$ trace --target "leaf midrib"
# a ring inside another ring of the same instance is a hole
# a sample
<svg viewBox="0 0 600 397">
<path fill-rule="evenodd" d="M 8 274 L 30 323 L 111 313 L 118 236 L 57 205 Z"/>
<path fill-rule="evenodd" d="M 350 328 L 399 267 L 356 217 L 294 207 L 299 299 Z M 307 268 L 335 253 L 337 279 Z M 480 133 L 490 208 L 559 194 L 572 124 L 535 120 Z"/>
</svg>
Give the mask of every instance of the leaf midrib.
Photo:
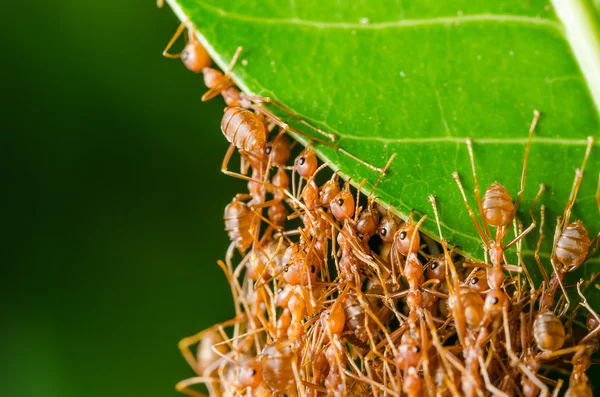
<svg viewBox="0 0 600 397">
<path fill-rule="evenodd" d="M 198 1 L 199 5 L 204 8 L 227 18 L 253 23 L 273 25 L 296 25 L 321 29 L 345 29 L 368 30 L 382 30 L 382 29 L 440 25 L 459 25 L 465 22 L 492 22 L 525 24 L 546 26 L 557 30 L 564 34 L 564 29 L 562 24 L 558 22 L 540 17 L 530 17 L 518 15 L 506 14 L 492 14 L 488 13 L 457 16 L 450 16 L 420 19 L 404 19 L 392 21 L 378 22 L 371 23 L 331 22 L 324 22 L 309 20 L 298 18 L 269 18 L 245 15 L 235 13 Z"/>
</svg>

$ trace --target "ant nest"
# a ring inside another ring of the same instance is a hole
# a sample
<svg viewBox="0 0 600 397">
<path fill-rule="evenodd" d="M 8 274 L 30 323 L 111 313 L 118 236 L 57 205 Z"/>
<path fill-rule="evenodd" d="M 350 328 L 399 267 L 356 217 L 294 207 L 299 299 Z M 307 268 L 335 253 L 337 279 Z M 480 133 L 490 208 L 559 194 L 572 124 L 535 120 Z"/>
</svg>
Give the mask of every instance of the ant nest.
<svg viewBox="0 0 600 397">
<path fill-rule="evenodd" d="M 179 342 L 180 349 L 197 376 L 178 382 L 177 389 L 191 396 L 201 396 L 200 383 L 211 396 L 401 396 L 552 395 L 593 396 L 592 387 L 586 373 L 598 348 L 600 318 L 585 300 L 586 289 L 594 285 L 594 278 L 569 286 L 562 283 L 566 273 L 583 265 L 598 247 L 600 235 L 591 239 L 583 223 L 569 219 L 593 143 L 591 137 L 581 167 L 576 173 L 571 199 L 558 223 L 548 264 L 521 256 L 522 237 L 540 228 L 537 248 L 539 253 L 545 214 L 543 205 L 536 217 L 535 205 L 544 189 L 542 185 L 530 211 L 532 220 L 527 228 L 513 227 L 521 193 L 514 199 L 503 185 L 494 182 L 480 198 L 471 140 L 466 140 L 476 190 L 473 195 L 465 192 L 459 174 L 452 174 L 487 253 L 485 262 L 474 262 L 456 253 L 439 232 L 439 244 L 418 231 L 426 217 L 412 212 L 405 222 L 374 202 L 374 192 L 395 156 L 382 169 L 365 162 L 334 144 L 335 136 L 310 125 L 270 98 L 242 94 L 228 76 L 239 54 L 239 48 L 225 74 L 210 68 L 210 62 L 192 33 L 183 52 L 179 55 L 189 69 L 202 74 L 209 89 L 204 100 L 222 94 L 228 106 L 223 117 L 222 130 L 230 145 L 221 170 L 227 174 L 248 181 L 248 192 L 236 195 L 224 210 L 225 229 L 231 241 L 225 260 L 219 262 L 233 293 L 236 316 Z M 367 197 L 339 181 L 337 174 L 322 175 L 328 163 L 319 164 L 310 144 L 290 162 L 295 151 L 286 134 L 297 131 L 264 106 L 268 102 L 314 131 L 311 141 L 325 144 L 380 173 Z M 227 164 L 237 148 L 242 160 L 240 173 L 228 170 Z M 545 281 L 536 286 L 527 270 L 537 266 Z M 429 196 L 438 226 L 443 215 L 437 212 L 436 198 Z M 517 254 L 518 265 L 507 263 L 505 251 Z M 529 132 L 529 144 L 540 114 L 536 110 Z M 523 163 L 523 189 L 529 149 L 528 144 Z M 477 201 L 474 211 L 468 201 Z M 578 305 L 570 301 L 577 295 Z"/>
</svg>

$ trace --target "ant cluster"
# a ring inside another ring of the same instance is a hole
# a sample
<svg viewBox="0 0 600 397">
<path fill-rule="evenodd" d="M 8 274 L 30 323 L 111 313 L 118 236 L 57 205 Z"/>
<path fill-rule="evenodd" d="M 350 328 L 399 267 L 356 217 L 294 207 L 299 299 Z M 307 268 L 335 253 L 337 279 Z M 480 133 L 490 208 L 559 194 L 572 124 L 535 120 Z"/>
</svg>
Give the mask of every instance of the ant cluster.
<svg viewBox="0 0 600 397">
<path fill-rule="evenodd" d="M 283 106 L 266 97 L 244 95 L 228 76 L 239 54 L 239 49 L 225 74 L 211 68 L 210 57 L 191 31 L 185 49 L 177 56 L 166 53 L 185 28 L 183 23 L 165 51 L 166 56 L 179 57 L 190 70 L 202 74 L 209 89 L 202 99 L 206 100 L 221 94 L 227 103 L 220 128 L 231 145 L 221 166 L 224 173 L 248 181 L 248 193 L 236 195 L 225 209 L 224 221 L 231 243 L 224 260 L 219 262 L 233 293 L 236 317 L 182 340 L 179 346 L 186 360 L 198 375 L 176 384 L 178 390 L 193 397 L 205 395 L 193 386 L 203 383 L 211 396 L 277 396 L 366 396 L 477 395 L 518 396 L 556 395 L 564 388 L 568 396 L 593 396 L 586 372 L 599 345 L 600 317 L 589 305 L 583 292 L 595 281 L 580 281 L 574 288 L 581 299 L 575 310 L 567 311 L 571 303 L 563 279 L 567 273 L 581 266 L 598 248 L 600 235 L 591 240 L 583 223 L 569 219 L 594 141 L 590 137 L 581 168 L 577 170 L 568 204 L 557 223 L 550 260 L 551 274 L 547 275 L 540 253 L 545 212 L 542 204 L 535 261 L 545 280 L 537 287 L 526 269 L 530 265 L 520 253 L 523 237 L 538 227 L 533 210 L 544 188 L 542 184 L 530 210 L 532 221 L 526 229 L 515 219 L 524 189 L 529 146 L 540 114 L 535 111 L 525 152 L 520 191 L 514 201 L 505 187 L 496 181 L 480 196 L 471 140 L 466 141 L 472 167 L 479 222 L 457 173 L 452 174 L 487 253 L 485 262 L 473 262 L 451 249 L 442 235 L 435 196 L 429 196 L 438 226 L 439 244 L 418 231 L 426 216 L 417 219 L 413 211 L 405 222 L 375 203 L 373 193 L 395 156 L 380 170 L 331 143 L 336 137 L 306 123 Z M 341 185 L 336 173 L 319 185 L 317 176 L 328 164 L 319 164 L 310 144 L 292 161 L 293 150 L 287 132 L 304 133 L 289 126 L 263 104 L 273 105 L 322 136 L 309 141 L 327 145 L 380 173 L 368 197 L 361 197 L 361 189 L 351 190 L 349 181 Z M 241 172 L 228 171 L 227 165 L 236 148 L 241 158 Z M 509 265 L 504 253 L 513 247 L 519 262 Z M 515 237 L 507 241 L 512 228 Z"/>
</svg>

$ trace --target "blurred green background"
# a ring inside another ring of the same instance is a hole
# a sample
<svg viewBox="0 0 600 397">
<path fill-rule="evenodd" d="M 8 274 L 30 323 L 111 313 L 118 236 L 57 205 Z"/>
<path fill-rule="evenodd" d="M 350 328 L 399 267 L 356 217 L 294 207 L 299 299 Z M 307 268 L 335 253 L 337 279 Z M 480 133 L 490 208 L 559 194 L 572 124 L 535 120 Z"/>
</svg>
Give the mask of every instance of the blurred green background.
<svg viewBox="0 0 600 397">
<path fill-rule="evenodd" d="M 177 340 L 233 315 L 229 288 L 215 260 L 223 257 L 228 243 L 222 220 L 224 206 L 245 183 L 223 176 L 218 170 L 228 144 L 218 128 L 223 107 L 221 98 L 205 104 L 199 100 L 204 88 L 201 77 L 188 71 L 179 61 L 162 58 L 161 51 L 179 24 L 169 7 L 158 10 L 153 0 L 95 1 L 8 2 L 2 6 L 2 133 L 1 155 L 4 243 L 3 255 L 0 390 L 1 396 L 175 396 L 174 383 L 193 374 L 178 352 Z"/>
</svg>

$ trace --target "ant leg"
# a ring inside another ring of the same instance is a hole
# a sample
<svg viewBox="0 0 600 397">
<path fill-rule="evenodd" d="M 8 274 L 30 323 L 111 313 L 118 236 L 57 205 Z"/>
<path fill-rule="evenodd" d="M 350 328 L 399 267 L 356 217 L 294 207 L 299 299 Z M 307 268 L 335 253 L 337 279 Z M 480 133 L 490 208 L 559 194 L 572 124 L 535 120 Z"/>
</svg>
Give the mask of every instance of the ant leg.
<svg viewBox="0 0 600 397">
<path fill-rule="evenodd" d="M 599 233 L 591 240 L 590 245 L 590 247 L 595 247 L 589 251 L 588 254 L 585 259 L 584 262 L 588 260 L 590 258 L 594 256 L 600 247 L 600 233 Z"/>
<path fill-rule="evenodd" d="M 425 214 L 417 223 L 414 228 L 413 231 L 411 238 L 411 243 L 409 246 L 409 253 L 412 252 L 413 246 L 413 244 L 415 240 L 415 236 L 418 232 L 419 227 L 421 226 L 423 222 L 427 219 L 427 215 Z M 411 214 L 412 216 L 412 212 L 411 210 Z M 412 219 L 411 222 L 412 224 Z"/>
<path fill-rule="evenodd" d="M 556 383 L 556 384 L 552 393 L 551 397 L 558 397 L 560 389 L 561 389 L 564 382 L 563 379 L 559 379 Z"/>
<path fill-rule="evenodd" d="M 448 361 L 444 347 L 443 347 L 438 334 L 437 329 L 431 317 L 431 313 L 426 310 L 424 312 L 426 323 L 430 331 L 432 338 L 432 343 L 438 352 L 438 355 L 442 362 L 444 366 L 452 381 L 455 382 L 454 375 L 454 371 L 452 370 Z"/>
<path fill-rule="evenodd" d="M 228 164 L 236 148 L 234 144 L 230 144 L 230 145 L 223 160 L 221 168 L 221 172 L 229 176 L 240 179 L 261 184 L 272 189 L 283 189 L 279 186 L 277 186 L 267 182 L 253 178 L 247 176 L 239 173 L 233 172 L 228 170 Z"/>
<path fill-rule="evenodd" d="M 479 355 L 478 358 L 480 366 L 480 371 L 483 376 L 484 381 L 487 390 L 495 396 L 504 397 L 509 397 L 508 395 L 497 388 L 493 385 L 489 377 L 489 374 L 486 366 L 483 360 L 482 355 Z"/>
<path fill-rule="evenodd" d="M 540 117 L 540 112 L 537 110 L 533 110 L 534 117 L 529 130 L 528 141 L 525 150 L 523 166 L 522 170 L 520 191 L 518 192 L 517 197 L 515 204 L 514 212 L 513 217 L 516 213 L 525 187 L 527 164 L 528 166 L 528 160 L 532 138 L 535 129 Z"/>
<path fill-rule="evenodd" d="M 354 221 L 356 222 L 358 221 L 359 213 L 359 204 L 361 191 L 364 185 L 367 181 L 365 177 L 360 183 L 357 189 L 356 195 L 354 217 Z"/>
<path fill-rule="evenodd" d="M 517 236 L 504 247 L 505 250 L 511 247 L 515 243 L 520 240 L 533 230 L 536 226 L 536 222 L 534 214 L 534 209 L 538 199 L 545 190 L 545 184 L 540 184 L 539 190 L 535 197 L 530 210 L 530 215 L 532 219 L 531 225 Z"/>
<path fill-rule="evenodd" d="M 427 393 L 431 396 L 431 393 L 435 388 L 433 380 L 430 369 L 429 355 L 426 353 L 423 356 L 422 367 L 427 391 L 431 391 Z M 423 318 L 423 313 L 427 310 L 424 310 L 421 314 L 419 318 L 419 325 L 421 337 L 421 351 L 425 352 L 429 352 L 430 350 L 431 344 L 430 344 L 427 336 L 425 320 Z"/>
<path fill-rule="evenodd" d="M 562 292 L 565 299 L 565 304 L 559 316 L 557 317 L 561 317 L 565 315 L 568 310 L 570 306 L 570 299 L 566 290 L 563 284 L 563 275 L 559 275 L 557 267 L 553 257 L 551 257 L 551 263 L 553 267 L 554 272 L 555 272 L 554 276 L 555 276 L 558 282 Z"/>
<path fill-rule="evenodd" d="M 542 275 L 547 286 L 549 281 L 548 275 L 541 261 L 539 254 L 544 236 L 543 228 L 545 221 L 545 207 L 546 206 L 542 205 L 540 211 L 540 221 L 539 236 L 538 240 L 534 254 L 535 259 L 540 272 Z"/>
<path fill-rule="evenodd" d="M 522 239 L 516 243 L 516 248 L 518 261 L 518 265 L 515 270 L 519 273 L 524 272 L 526 277 L 527 281 L 532 289 L 535 289 L 535 285 L 528 270 L 523 260 L 522 253 Z M 515 234 L 516 235 L 522 232 L 522 224 L 517 225 L 516 219 L 513 218 L 513 222 Z M 517 280 L 518 284 L 517 290 L 521 292 L 521 280 L 520 276 Z M 510 265 L 506 265 L 502 268 L 513 267 Z M 513 275 L 511 273 L 511 278 L 514 279 Z"/>
<path fill-rule="evenodd" d="M 368 163 L 354 155 L 342 148 L 334 144 L 324 140 L 315 137 L 302 131 L 296 129 L 290 126 L 272 113 L 268 110 L 258 105 L 251 105 L 250 108 L 254 110 L 263 114 L 276 123 L 279 127 L 288 132 L 292 132 L 299 135 L 303 136 L 310 140 L 317 142 L 330 147 L 376 172 L 382 173 L 383 169 L 374 166 Z"/>
<path fill-rule="evenodd" d="M 276 101 L 269 97 L 258 96 L 252 95 L 243 95 L 244 99 L 255 102 L 262 103 L 269 103 L 277 107 L 304 125 L 310 128 L 321 135 L 333 141 L 337 141 L 337 135 L 326 132 L 312 125 L 300 117 L 295 114 L 288 108 Z"/>
<path fill-rule="evenodd" d="M 179 382 L 175 386 L 176 391 L 177 391 L 192 397 L 208 397 L 207 395 L 199 391 L 192 389 L 191 386 L 196 384 L 215 383 L 220 383 L 219 379 L 208 377 L 192 377 Z"/>
<path fill-rule="evenodd" d="M 548 393 L 548 390 L 545 384 L 525 365 L 521 361 L 517 355 L 513 351 L 511 343 L 511 336 L 509 328 L 507 305 L 503 309 L 503 319 L 507 353 L 511 361 L 512 367 L 517 366 L 541 391 L 541 395 L 545 397 Z M 526 337 L 526 330 L 524 326 L 524 316 L 522 312 L 520 317 L 521 323 L 521 343 L 523 347 Z"/>
<path fill-rule="evenodd" d="M 477 220 L 473 211 L 468 203 L 465 191 L 463 187 L 459 176 L 457 172 L 453 172 L 452 176 L 455 180 L 462 195 L 464 203 L 475 226 L 480 237 L 487 247 L 487 241 L 491 238 L 488 238 L 479 224 Z M 479 200 L 478 201 L 478 205 L 480 205 Z"/>
<path fill-rule="evenodd" d="M 180 58 L 182 53 L 181 52 L 177 54 L 171 54 L 168 52 L 169 50 L 182 33 L 183 31 L 186 27 L 186 23 L 182 22 L 163 51 L 162 55 L 167 58 L 174 59 Z M 161 1 L 163 0 L 159 0 L 159 2 Z M 161 7 L 160 4 L 159 7 Z"/>
<path fill-rule="evenodd" d="M 581 284 L 584 282 L 582 278 L 577 284 L 577 292 L 581 299 L 580 305 L 587 309 L 590 314 L 594 317 L 596 321 L 600 324 L 600 316 L 596 312 L 596 311 L 592 309 L 588 302 L 586 298 L 581 291 Z M 581 339 L 580 344 L 584 344 L 588 340 L 597 335 L 600 331 L 600 325 L 593 330 L 588 333 L 585 337 Z"/>
<path fill-rule="evenodd" d="M 233 56 L 223 76 L 214 86 L 204 93 L 202 97 L 202 101 L 207 101 L 215 97 L 224 91 L 228 89 L 234 85 L 234 84 L 230 77 L 231 72 L 233 68 L 237 62 L 239 56 L 243 49 L 243 47 L 239 46 Z"/>
<path fill-rule="evenodd" d="M 232 319 L 218 324 L 204 330 L 194 335 L 181 339 L 178 344 L 178 347 L 182 354 L 184 358 L 188 363 L 193 370 L 196 371 L 198 370 L 198 364 L 195 355 L 191 352 L 190 347 L 200 342 L 208 332 L 215 332 L 217 328 L 222 327 L 227 327 L 239 323 L 241 320 L 237 317 Z"/>
<path fill-rule="evenodd" d="M 567 206 L 565 209 L 563 216 L 563 226 L 569 223 L 572 207 L 573 206 L 581 183 L 586 165 L 588 159 L 594 142 L 594 137 L 588 137 L 588 142 L 582 163 L 580 168 L 576 169 L 576 174 L 574 182 Z"/>
<path fill-rule="evenodd" d="M 475 196 L 479 211 L 482 221 L 483 228 L 487 235 L 491 236 L 490 230 L 484 217 L 483 218 L 483 213 L 482 204 L 479 187 L 476 171 L 474 160 L 474 156 L 472 144 L 472 140 L 467 137 L 466 142 L 469 156 L 471 164 L 474 182 L 474 188 Z"/>
</svg>

